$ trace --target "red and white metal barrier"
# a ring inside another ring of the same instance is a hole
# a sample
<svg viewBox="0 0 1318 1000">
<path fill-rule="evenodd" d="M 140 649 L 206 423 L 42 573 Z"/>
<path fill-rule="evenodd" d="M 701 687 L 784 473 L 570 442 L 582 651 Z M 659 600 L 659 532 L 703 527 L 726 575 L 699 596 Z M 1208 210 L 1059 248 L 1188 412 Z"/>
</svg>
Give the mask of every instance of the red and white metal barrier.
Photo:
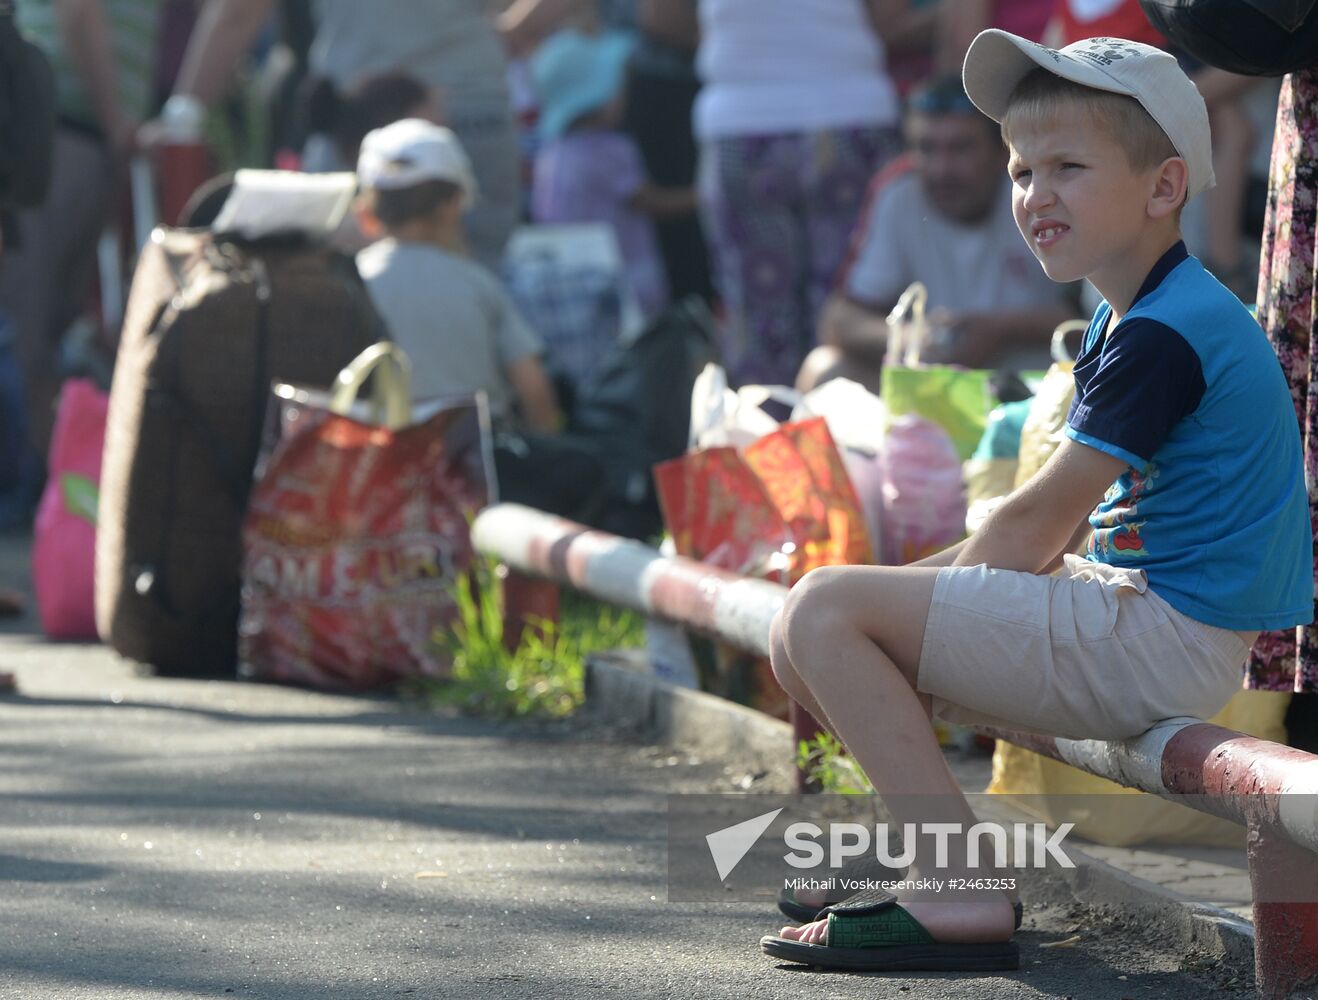
<svg viewBox="0 0 1318 1000">
<path fill-rule="evenodd" d="M 488 508 L 475 519 L 472 532 L 476 550 L 496 556 L 515 571 L 564 583 L 606 602 L 688 626 L 756 654 L 768 657 L 769 624 L 788 594 L 785 586 L 745 577 L 680 557 L 666 557 L 642 543 L 595 531 L 574 522 L 519 505 L 503 504 Z"/>
<path fill-rule="evenodd" d="M 1282 1000 L 1302 986 L 1318 984 L 1318 824 L 1318 756 L 1191 719 L 1165 721 L 1136 739 L 1118 742 L 1076 741 L 1005 731 L 987 733 L 1125 786 L 1183 802 L 1243 824 L 1248 828 L 1247 852 L 1254 899 L 1255 958 L 1257 986 L 1264 1000 Z M 603 601 L 682 624 L 759 655 L 768 655 L 769 624 L 788 594 L 785 587 L 715 569 L 682 557 L 665 557 L 652 548 L 525 507 L 504 504 L 483 511 L 472 526 L 476 549 L 500 558 L 518 572 L 570 585 Z"/>
</svg>

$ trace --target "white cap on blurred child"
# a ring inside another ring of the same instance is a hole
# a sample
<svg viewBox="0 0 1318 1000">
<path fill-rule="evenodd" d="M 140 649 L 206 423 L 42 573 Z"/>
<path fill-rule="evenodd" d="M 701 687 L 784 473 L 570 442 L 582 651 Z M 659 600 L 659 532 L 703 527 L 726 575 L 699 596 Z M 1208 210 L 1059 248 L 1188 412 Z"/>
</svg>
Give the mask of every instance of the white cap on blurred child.
<svg viewBox="0 0 1318 1000">
<path fill-rule="evenodd" d="M 358 179 L 362 187 L 380 190 L 398 190 L 429 181 L 446 181 L 461 188 L 464 207 L 472 203 L 477 195 L 477 186 L 468 156 L 454 133 L 447 128 L 422 119 L 404 119 L 367 133 L 361 144 L 357 168 Z"/>
</svg>

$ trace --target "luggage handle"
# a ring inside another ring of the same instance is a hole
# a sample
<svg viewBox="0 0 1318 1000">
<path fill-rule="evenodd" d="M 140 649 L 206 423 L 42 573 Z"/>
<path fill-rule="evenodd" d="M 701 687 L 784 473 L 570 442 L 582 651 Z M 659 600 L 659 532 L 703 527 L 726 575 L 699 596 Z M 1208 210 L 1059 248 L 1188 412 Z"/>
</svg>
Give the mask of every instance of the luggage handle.
<svg viewBox="0 0 1318 1000">
<path fill-rule="evenodd" d="M 332 412 L 347 416 L 356 401 L 367 377 L 375 373 L 371 404 L 374 421 L 392 430 L 403 428 L 411 423 L 412 413 L 410 388 L 411 366 L 406 354 L 394 342 L 382 341 L 365 349 L 338 374 L 333 387 L 329 407 Z"/>
</svg>

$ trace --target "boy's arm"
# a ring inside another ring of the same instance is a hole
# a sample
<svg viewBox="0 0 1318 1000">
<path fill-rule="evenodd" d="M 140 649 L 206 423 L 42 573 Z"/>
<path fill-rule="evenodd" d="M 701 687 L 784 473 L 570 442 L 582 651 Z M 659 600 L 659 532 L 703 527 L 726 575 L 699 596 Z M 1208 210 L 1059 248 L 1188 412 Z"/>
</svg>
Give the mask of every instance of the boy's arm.
<svg viewBox="0 0 1318 1000">
<path fill-rule="evenodd" d="M 1123 460 L 1065 437 L 1055 453 L 1038 473 L 1005 500 L 956 554 L 954 565 L 986 564 L 993 568 L 1039 573 L 1054 564 L 1078 533 L 1077 528 L 1129 465 Z"/>
<path fill-rule="evenodd" d="M 1076 552 L 1080 545 L 1093 530 L 1087 514 L 1067 543 L 1055 556 L 1051 562 L 1038 572 L 1044 575 L 1049 574 L 1062 566 L 1064 554 Z M 910 564 L 914 566 L 939 568 L 954 565 L 963 549 L 969 544 L 971 538 L 966 538 L 931 556 Z"/>
<path fill-rule="evenodd" d="M 966 547 L 970 539 L 966 538 L 930 556 L 910 564 L 912 566 L 938 568 L 952 566 L 962 550 Z"/>
<path fill-rule="evenodd" d="M 1092 533 L 1093 528 L 1086 516 L 1065 546 L 1044 569 L 1039 572 L 1044 575 L 1052 573 L 1063 565 L 1065 555 L 1077 552 L 1083 541 L 1087 546 L 1088 538 Z"/>
<path fill-rule="evenodd" d="M 557 433 L 561 428 L 561 416 L 555 391 L 538 356 L 526 355 L 508 364 L 505 371 L 514 391 L 524 423 L 529 429 L 544 433 Z"/>
</svg>

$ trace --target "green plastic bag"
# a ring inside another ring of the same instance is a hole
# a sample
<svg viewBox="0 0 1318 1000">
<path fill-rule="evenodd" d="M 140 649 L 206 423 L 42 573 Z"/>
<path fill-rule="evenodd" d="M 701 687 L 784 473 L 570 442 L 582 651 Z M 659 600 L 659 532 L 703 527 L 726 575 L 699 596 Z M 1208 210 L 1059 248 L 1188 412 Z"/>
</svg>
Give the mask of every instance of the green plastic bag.
<svg viewBox="0 0 1318 1000">
<path fill-rule="evenodd" d="M 919 367 L 884 367 L 881 378 L 881 395 L 892 417 L 912 413 L 936 423 L 949 434 L 962 461 L 972 457 L 985 431 L 989 412 L 998 404 L 990 386 L 991 371 L 939 365 L 928 365 Z"/>
</svg>

